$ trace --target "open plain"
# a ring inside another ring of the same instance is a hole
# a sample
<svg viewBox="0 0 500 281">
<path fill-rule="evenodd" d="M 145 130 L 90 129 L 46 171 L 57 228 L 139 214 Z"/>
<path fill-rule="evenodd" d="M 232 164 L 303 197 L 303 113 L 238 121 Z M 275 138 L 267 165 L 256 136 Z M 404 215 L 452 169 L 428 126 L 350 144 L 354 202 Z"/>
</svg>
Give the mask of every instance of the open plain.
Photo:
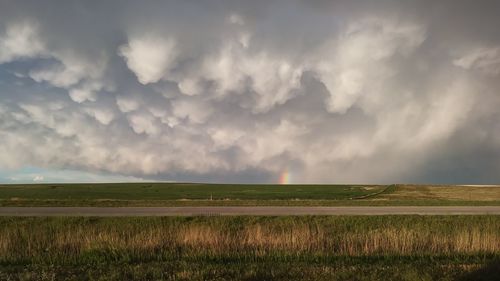
<svg viewBox="0 0 500 281">
<path fill-rule="evenodd" d="M 0 280 L 374 280 L 498 280 L 500 273 L 500 186 L 348 185 L 237 185 L 150 183 L 111 184 L 0 185 Z"/>
<path fill-rule="evenodd" d="M 440 185 L 427 186 L 423 185 L 404 185 L 400 184 L 388 185 L 248 185 L 222 184 L 179 183 L 115 183 L 111 184 L 36 184 L 14 185 L 0 185 L 0 206 L 20 207 L 47 206 L 53 207 L 57 206 L 134 207 L 229 206 L 475 206 L 500 206 L 500 186 L 462 186 Z"/>
</svg>

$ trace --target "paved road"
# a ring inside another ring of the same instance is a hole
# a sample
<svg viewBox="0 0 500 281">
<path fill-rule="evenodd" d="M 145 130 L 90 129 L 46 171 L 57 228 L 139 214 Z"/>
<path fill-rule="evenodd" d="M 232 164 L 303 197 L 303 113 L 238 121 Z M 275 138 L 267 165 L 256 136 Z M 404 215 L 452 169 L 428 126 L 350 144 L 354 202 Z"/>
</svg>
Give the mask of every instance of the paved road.
<svg viewBox="0 0 500 281">
<path fill-rule="evenodd" d="M 230 215 L 259 215 L 274 216 L 297 215 L 483 215 L 487 214 L 496 215 L 500 215 L 500 206 L 445 206 L 441 207 L 435 206 L 393 206 L 371 207 L 366 206 L 334 207 L 281 207 L 258 206 L 254 207 L 0 207 L 0 216 L 99 216 L 103 217 L 114 216 L 207 216 Z"/>
</svg>

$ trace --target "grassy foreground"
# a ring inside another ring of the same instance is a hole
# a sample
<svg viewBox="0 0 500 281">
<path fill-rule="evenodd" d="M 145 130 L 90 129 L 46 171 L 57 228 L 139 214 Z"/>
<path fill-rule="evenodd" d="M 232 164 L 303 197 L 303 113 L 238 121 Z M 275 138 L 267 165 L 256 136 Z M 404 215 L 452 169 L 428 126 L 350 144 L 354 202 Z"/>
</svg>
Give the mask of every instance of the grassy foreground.
<svg viewBox="0 0 500 281">
<path fill-rule="evenodd" d="M 222 206 L 255 206 L 259 205 L 274 206 L 306 206 L 391 205 L 500 205 L 500 186 L 440 186 L 418 185 L 266 185 L 197 184 L 190 183 L 116 183 L 112 184 L 36 184 L 14 185 L 0 185 L 0 206 Z"/>
<path fill-rule="evenodd" d="M 0 218 L 0 280 L 381 280 L 500 280 L 500 216 L 399 216 L 353 217 L 306 216 L 302 217 L 184 217 L 136 218 Z"/>
</svg>

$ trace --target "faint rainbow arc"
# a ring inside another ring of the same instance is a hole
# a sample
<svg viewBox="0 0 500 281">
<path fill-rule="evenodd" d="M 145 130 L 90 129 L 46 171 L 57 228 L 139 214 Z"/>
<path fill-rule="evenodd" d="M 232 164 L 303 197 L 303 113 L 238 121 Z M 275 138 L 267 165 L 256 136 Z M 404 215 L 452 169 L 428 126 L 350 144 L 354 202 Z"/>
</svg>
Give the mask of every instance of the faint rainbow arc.
<svg viewBox="0 0 500 281">
<path fill-rule="evenodd" d="M 289 171 L 285 170 L 287 171 L 283 171 L 280 176 L 279 183 L 282 184 L 290 184 L 291 180 L 291 176 Z"/>
</svg>

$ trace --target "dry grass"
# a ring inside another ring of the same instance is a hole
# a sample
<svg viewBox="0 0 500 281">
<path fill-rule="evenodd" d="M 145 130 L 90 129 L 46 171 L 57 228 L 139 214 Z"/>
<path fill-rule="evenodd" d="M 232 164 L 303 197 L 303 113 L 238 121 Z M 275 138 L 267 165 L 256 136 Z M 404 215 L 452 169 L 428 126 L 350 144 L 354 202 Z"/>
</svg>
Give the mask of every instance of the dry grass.
<svg viewBox="0 0 500 281">
<path fill-rule="evenodd" d="M 0 280 L 248 280 L 454 280 L 466 273 L 471 274 L 470 280 L 498 280 L 495 269 L 500 264 L 494 260 L 500 256 L 500 216 L 404 216 L 328 217 L 315 216 L 311 217 L 256 217 L 80 218 L 0 218 Z"/>
<path fill-rule="evenodd" d="M 393 200 L 425 200 L 427 199 L 467 201 L 500 201 L 500 186 L 459 186 L 437 185 L 397 185 L 395 192 L 382 195 L 378 197 Z"/>
<path fill-rule="evenodd" d="M 170 257 L 180 250 L 184 255 L 225 255 L 260 256 L 272 253 L 307 254 L 326 256 L 415 255 L 449 255 L 496 254 L 500 253 L 500 217 L 456 217 L 457 223 L 449 219 L 412 217 L 411 219 L 398 217 L 387 217 L 383 220 L 375 218 L 371 221 L 363 218 L 271 218 L 260 220 L 246 218 L 206 218 L 193 222 L 185 218 L 156 219 L 150 218 L 144 223 L 137 219 L 100 219 L 96 221 L 69 219 L 62 220 L 50 219 L 34 224 L 26 221 L 4 223 L 0 229 L 0 261 L 11 261 L 31 259 L 68 260 L 76 260 L 81 254 L 97 251 L 112 253 L 127 253 L 138 258 L 151 257 L 159 252 Z"/>
</svg>

